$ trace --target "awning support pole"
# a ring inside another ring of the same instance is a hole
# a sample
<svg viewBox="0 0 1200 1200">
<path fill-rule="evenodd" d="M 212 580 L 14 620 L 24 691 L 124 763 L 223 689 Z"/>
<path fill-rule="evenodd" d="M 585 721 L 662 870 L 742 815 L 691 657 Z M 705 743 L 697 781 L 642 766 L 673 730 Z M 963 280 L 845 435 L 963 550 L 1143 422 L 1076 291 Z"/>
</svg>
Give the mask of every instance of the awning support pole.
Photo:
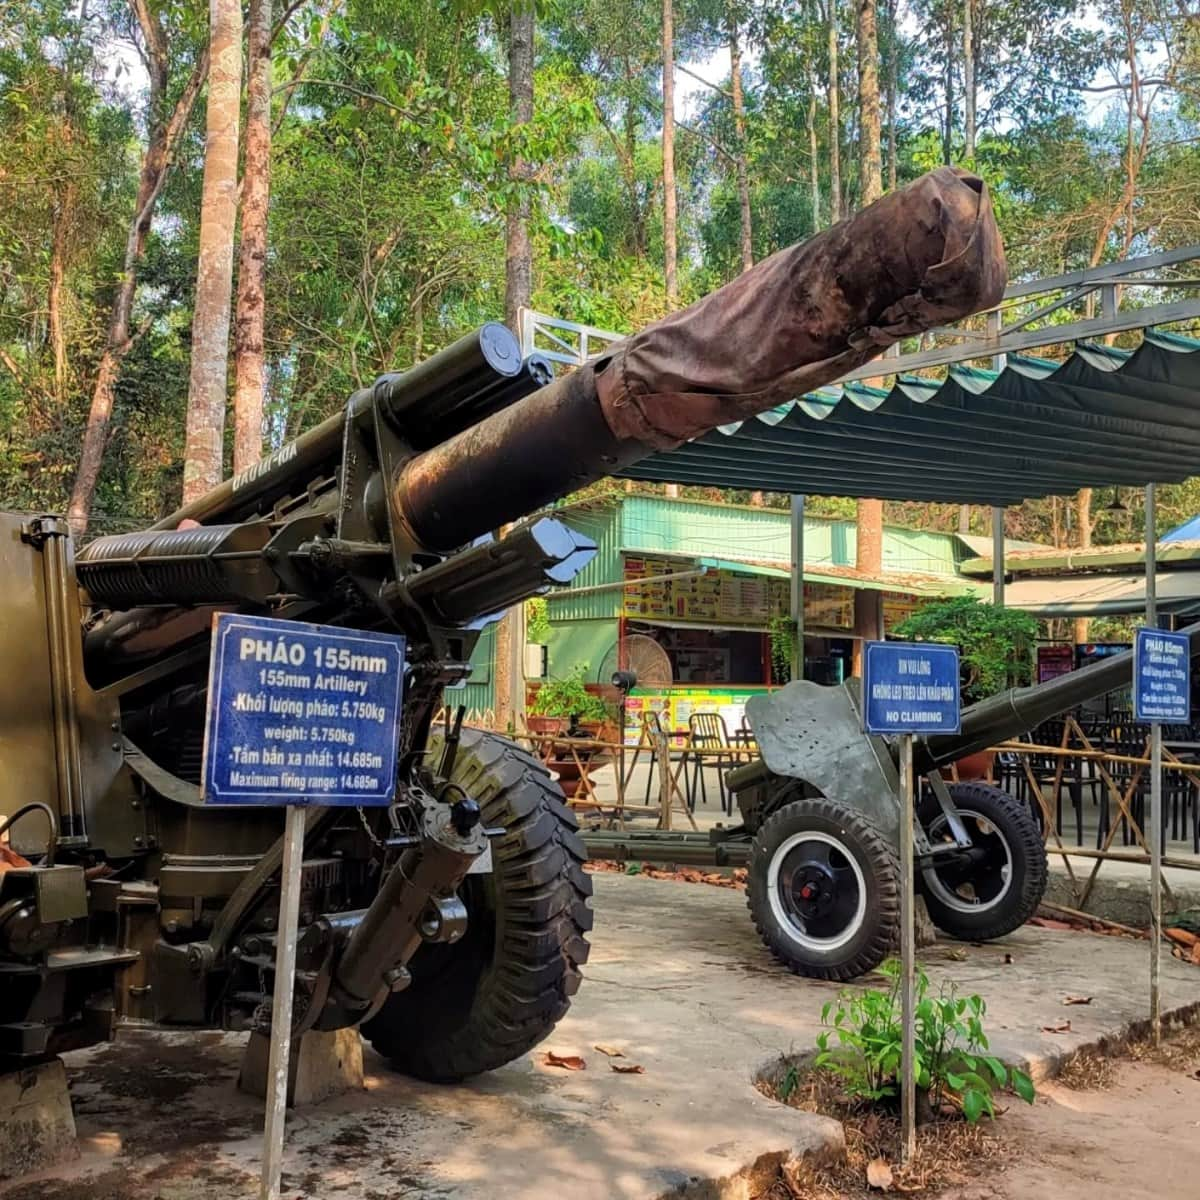
<svg viewBox="0 0 1200 1200">
<path fill-rule="evenodd" d="M 1162 802 L 1162 726 L 1160 721 L 1151 721 L 1151 735 L 1150 847 L 1151 932 L 1150 993 L 1152 1042 L 1157 1045 L 1161 1040 L 1161 996 L 1160 985 L 1162 929 L 1162 860 L 1163 838 Z M 1147 483 L 1145 490 L 1145 623 L 1148 628 L 1158 628 L 1156 584 L 1157 567 L 1156 556 L 1156 492 L 1154 483 Z"/>
<path fill-rule="evenodd" d="M 802 679 L 804 672 L 804 597 L 803 578 L 805 494 L 791 494 L 791 518 L 790 541 L 791 559 L 790 618 L 794 634 L 794 641 L 790 677 L 793 681 Z"/>
<path fill-rule="evenodd" d="M 993 604 L 998 607 L 1003 607 L 1005 602 L 1005 540 L 1004 525 L 1005 509 L 1001 507 L 992 507 L 992 550 L 993 572 Z"/>
</svg>

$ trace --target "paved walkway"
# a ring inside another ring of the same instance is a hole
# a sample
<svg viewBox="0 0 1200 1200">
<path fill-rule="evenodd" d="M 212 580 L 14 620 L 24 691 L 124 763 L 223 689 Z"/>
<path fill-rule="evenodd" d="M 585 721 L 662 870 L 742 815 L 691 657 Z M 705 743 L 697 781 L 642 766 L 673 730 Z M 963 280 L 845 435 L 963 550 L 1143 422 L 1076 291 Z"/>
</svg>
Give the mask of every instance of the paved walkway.
<svg viewBox="0 0 1200 1200">
<path fill-rule="evenodd" d="M 743 1167 L 805 1149 L 835 1147 L 841 1130 L 832 1122 L 782 1107 L 756 1092 L 753 1080 L 781 1054 L 809 1050 L 835 986 L 794 978 L 773 963 L 753 932 L 741 892 L 602 872 L 596 876 L 594 952 L 574 1007 L 545 1048 L 586 1058 L 587 1070 L 571 1073 L 542 1065 L 540 1051 L 463 1087 L 437 1088 L 402 1079 L 369 1053 L 367 1091 L 295 1113 L 289 1124 L 284 1196 L 309 1200 L 600 1200 L 672 1196 L 745 1197 Z M 0 1192 L 6 1200 L 238 1200 L 256 1195 L 262 1104 L 233 1090 L 242 1037 L 216 1034 L 147 1035 L 68 1056 L 84 1155 L 74 1166 Z M 1002 942 L 979 948 L 953 943 L 928 949 L 923 957 L 936 986 L 951 980 L 986 997 L 995 1052 L 1043 1071 L 1056 1055 L 1121 1031 L 1148 1013 L 1146 942 L 1028 928 Z M 1200 1002 L 1200 968 L 1164 962 L 1164 1004 L 1171 1011 Z M 595 1044 L 619 1047 L 645 1074 L 616 1075 Z M 1063 1007 L 1067 994 L 1093 997 L 1089 1006 Z M 1071 1033 L 1044 1033 L 1070 1019 Z"/>
</svg>

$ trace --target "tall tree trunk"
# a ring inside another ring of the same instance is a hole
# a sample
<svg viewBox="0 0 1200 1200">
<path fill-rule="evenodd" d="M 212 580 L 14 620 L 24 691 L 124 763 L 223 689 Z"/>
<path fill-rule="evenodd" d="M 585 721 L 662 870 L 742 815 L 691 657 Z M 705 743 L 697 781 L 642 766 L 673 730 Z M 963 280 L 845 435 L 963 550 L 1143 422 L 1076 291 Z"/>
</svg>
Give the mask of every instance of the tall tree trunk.
<svg viewBox="0 0 1200 1200">
<path fill-rule="evenodd" d="M 265 301 L 271 161 L 272 31 L 272 0 L 250 0 L 247 39 L 247 97 L 245 157 L 243 171 L 238 279 L 235 320 L 235 374 L 233 472 L 244 471 L 260 459 L 262 453 L 265 380 L 264 343 Z"/>
<path fill-rule="evenodd" d="M 816 91 L 817 85 L 816 73 L 811 52 L 806 45 L 805 54 L 805 65 L 808 90 L 808 102 L 806 110 L 806 124 L 809 146 L 809 167 L 810 201 L 812 217 L 812 230 L 814 234 L 821 229 L 820 204 L 820 182 L 818 140 L 816 123 L 817 101 Z"/>
<path fill-rule="evenodd" d="M 857 505 L 856 568 L 860 574 L 877 580 L 882 572 L 883 544 L 883 501 L 874 499 L 860 499 Z M 854 622 L 856 639 L 853 652 L 854 673 L 861 676 L 863 646 L 866 641 L 879 639 L 883 636 L 882 619 L 882 592 L 860 587 L 854 590 Z"/>
<path fill-rule="evenodd" d="M 858 6 L 856 30 L 859 76 L 860 143 L 859 156 L 860 204 L 867 205 L 882 196 L 882 172 L 876 0 L 857 0 Z"/>
<path fill-rule="evenodd" d="M 505 316 L 510 328 L 517 332 L 519 309 L 530 305 L 532 290 L 532 250 L 529 232 L 530 200 L 522 187 L 519 199 L 510 205 L 506 225 L 506 277 Z M 514 124 L 523 125 L 532 121 L 534 108 L 533 73 L 533 51 L 535 16 L 532 0 L 516 0 L 510 19 L 509 71 L 510 111 Z M 511 177 L 522 184 L 527 182 L 528 167 L 522 160 L 513 164 Z"/>
<path fill-rule="evenodd" d="M 674 307 L 677 302 L 677 220 L 674 143 L 674 61 L 673 0 L 663 0 L 662 13 L 663 125 L 662 129 L 663 189 L 664 194 L 663 225 L 666 300 L 669 306 Z"/>
<path fill-rule="evenodd" d="M 1092 543 L 1092 525 L 1091 508 L 1093 496 L 1093 488 L 1083 488 L 1078 493 L 1076 499 L 1076 518 L 1078 545 L 1081 549 L 1090 548 Z M 1074 641 L 1078 644 L 1085 643 L 1089 640 L 1090 620 L 1084 617 L 1074 619 Z"/>
<path fill-rule="evenodd" d="M 524 691 L 523 650 L 525 639 L 523 604 L 509 608 L 497 625 L 494 646 L 494 690 L 497 724 L 504 728 L 517 728 L 517 716 L 524 712 Z M 526 189 L 522 187 L 516 200 L 510 204 L 506 219 L 506 270 L 505 317 L 510 328 L 517 332 L 520 308 L 530 306 L 532 289 L 532 251 L 529 233 L 530 206 Z M 532 0 L 515 0 L 510 16 L 509 59 L 510 115 L 514 125 L 526 124 L 533 120 L 534 106 L 533 84 L 535 12 Z M 527 165 L 518 159 L 513 165 L 509 177 L 521 184 L 527 183 Z"/>
<path fill-rule="evenodd" d="M 238 141 L 240 108 L 242 14 L 240 0 L 210 0 L 210 65 L 206 120 L 206 147 L 202 192 L 197 275 L 192 332 L 192 349 L 184 462 L 183 503 L 200 497 L 221 482 L 223 475 L 223 448 L 226 407 L 234 235 L 237 212 Z"/>
<path fill-rule="evenodd" d="M 736 15 L 731 12 L 729 19 L 729 44 L 731 64 L 731 87 L 736 141 L 735 164 L 740 210 L 740 240 L 742 271 L 748 270 L 754 263 L 753 252 L 752 221 L 746 147 L 746 129 L 741 52 Z"/>
<path fill-rule="evenodd" d="M 943 77 L 945 101 L 943 134 L 943 162 L 947 165 L 952 164 L 953 150 L 954 107 L 953 70 L 954 47 L 953 42 L 953 21 L 951 13 L 947 11 L 945 34 L 945 57 L 943 71 Z"/>
<path fill-rule="evenodd" d="M 150 83 L 150 113 L 147 145 L 141 165 L 134 210 L 127 234 L 121 277 L 113 300 L 105 345 L 97 368 L 76 478 L 68 507 L 68 523 L 77 537 L 86 531 L 103 458 L 122 361 L 134 344 L 135 334 L 130 325 L 137 283 L 137 270 L 143 256 L 156 205 L 178 145 L 208 71 L 208 51 L 200 56 L 167 121 L 162 119 L 169 68 L 165 36 L 158 19 L 145 0 L 134 0 L 133 9 L 144 39 Z"/>
<path fill-rule="evenodd" d="M 842 216 L 841 166 L 840 145 L 840 102 L 837 0 L 828 0 L 828 21 L 827 34 L 828 56 L 828 101 L 831 222 L 836 223 Z"/>
<path fill-rule="evenodd" d="M 860 203 L 864 205 L 874 202 L 882 195 L 882 165 L 880 145 L 880 112 L 877 65 L 878 56 L 875 0 L 858 0 L 856 34 L 859 74 L 859 114 L 860 124 L 859 179 Z M 859 571 L 877 578 L 882 571 L 883 501 L 872 499 L 860 499 L 857 503 L 857 543 L 856 566 Z M 854 593 L 856 644 L 856 657 L 864 641 L 880 639 L 883 635 L 880 595 L 876 591 L 859 588 Z"/>
<path fill-rule="evenodd" d="M 897 22 L 896 0 L 887 0 L 886 11 L 889 31 L 886 94 L 888 133 L 888 154 L 887 185 L 889 190 L 896 190 L 898 171 L 898 144 L 896 124 L 897 116 L 899 33 Z"/>
<path fill-rule="evenodd" d="M 964 83 L 964 156 L 968 161 L 974 158 L 976 147 L 976 119 L 977 97 L 975 73 L 974 23 L 973 0 L 963 0 L 963 61 Z"/>
<path fill-rule="evenodd" d="M 49 270 L 49 282 L 47 298 L 48 329 L 54 363 L 54 397 L 60 405 L 65 400 L 68 369 L 66 339 L 64 328 L 63 313 L 68 245 L 68 229 L 74 205 L 75 186 L 69 183 L 62 188 L 61 198 L 55 209 Z"/>
</svg>

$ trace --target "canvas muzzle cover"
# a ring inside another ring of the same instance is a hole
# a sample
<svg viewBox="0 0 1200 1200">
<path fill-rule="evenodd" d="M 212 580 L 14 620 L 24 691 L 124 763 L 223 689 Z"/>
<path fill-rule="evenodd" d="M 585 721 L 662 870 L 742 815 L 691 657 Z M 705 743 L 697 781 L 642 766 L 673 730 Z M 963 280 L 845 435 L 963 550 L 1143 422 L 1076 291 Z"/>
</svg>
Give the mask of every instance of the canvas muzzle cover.
<svg viewBox="0 0 1200 1200">
<path fill-rule="evenodd" d="M 943 166 L 805 242 L 774 254 L 719 290 L 614 345 L 595 367 L 597 394 L 613 434 L 661 449 L 674 447 L 717 426 L 741 420 L 829 383 L 870 360 L 896 341 L 996 305 L 1007 283 L 1004 250 L 984 181 L 962 169 Z"/>
</svg>

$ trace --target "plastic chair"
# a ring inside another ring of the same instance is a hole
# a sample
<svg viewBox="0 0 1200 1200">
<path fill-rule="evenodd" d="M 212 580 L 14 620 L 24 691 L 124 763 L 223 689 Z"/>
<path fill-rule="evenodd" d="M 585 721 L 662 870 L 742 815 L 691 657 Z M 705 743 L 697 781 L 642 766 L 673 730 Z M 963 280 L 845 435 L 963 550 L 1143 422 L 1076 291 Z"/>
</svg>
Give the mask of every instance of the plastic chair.
<svg viewBox="0 0 1200 1200">
<path fill-rule="evenodd" d="M 697 712 L 689 717 L 688 753 L 693 752 L 693 773 L 687 790 L 689 806 L 694 810 L 697 783 L 702 803 L 707 804 L 706 783 L 704 773 L 705 762 L 715 759 L 722 813 L 731 816 L 732 809 L 731 798 L 725 786 L 724 772 L 728 767 L 736 764 L 738 755 L 731 745 L 724 718 L 718 712 Z"/>
</svg>

